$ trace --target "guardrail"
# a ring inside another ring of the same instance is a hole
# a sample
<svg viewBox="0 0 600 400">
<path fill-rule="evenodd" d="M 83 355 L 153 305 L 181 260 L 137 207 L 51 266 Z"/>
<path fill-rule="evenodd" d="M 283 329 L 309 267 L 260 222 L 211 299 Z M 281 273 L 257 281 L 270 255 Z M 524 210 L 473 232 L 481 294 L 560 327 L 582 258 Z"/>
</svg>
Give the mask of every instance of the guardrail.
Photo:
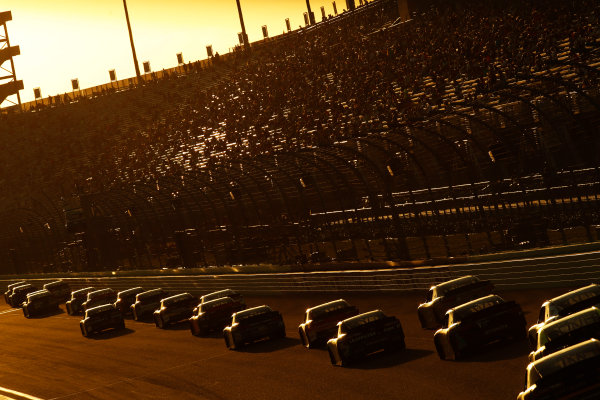
<svg viewBox="0 0 600 400">
<path fill-rule="evenodd" d="M 600 251 L 576 254 L 471 264 L 381 270 L 301 273 L 182 276 L 108 277 L 62 278 L 74 289 L 92 286 L 99 288 L 111 287 L 117 291 L 136 286 L 141 286 L 148 289 L 161 287 L 171 292 L 181 292 L 185 291 L 198 295 L 226 288 L 234 289 L 244 294 L 279 295 L 296 293 L 393 292 L 401 292 L 425 290 L 434 284 L 467 274 L 474 274 L 483 279 L 489 279 L 500 289 L 526 289 L 531 288 L 580 286 L 593 282 L 600 282 Z M 51 279 L 26 279 L 31 283 L 40 287 Z M 0 279 L 0 284 L 5 286 L 16 279 L 9 281 Z"/>
</svg>

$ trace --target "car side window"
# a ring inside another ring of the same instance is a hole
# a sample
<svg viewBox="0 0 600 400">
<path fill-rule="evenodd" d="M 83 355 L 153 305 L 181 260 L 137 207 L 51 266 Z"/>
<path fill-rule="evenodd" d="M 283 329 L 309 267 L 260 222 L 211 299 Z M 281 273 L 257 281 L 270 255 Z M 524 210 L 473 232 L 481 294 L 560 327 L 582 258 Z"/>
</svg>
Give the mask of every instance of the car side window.
<svg viewBox="0 0 600 400">
<path fill-rule="evenodd" d="M 444 327 L 446 328 L 450 326 L 450 315 L 451 314 L 447 313 L 444 318 Z"/>
<path fill-rule="evenodd" d="M 425 301 L 428 302 L 432 301 L 433 295 L 433 289 L 431 289 L 427 292 Z"/>
</svg>

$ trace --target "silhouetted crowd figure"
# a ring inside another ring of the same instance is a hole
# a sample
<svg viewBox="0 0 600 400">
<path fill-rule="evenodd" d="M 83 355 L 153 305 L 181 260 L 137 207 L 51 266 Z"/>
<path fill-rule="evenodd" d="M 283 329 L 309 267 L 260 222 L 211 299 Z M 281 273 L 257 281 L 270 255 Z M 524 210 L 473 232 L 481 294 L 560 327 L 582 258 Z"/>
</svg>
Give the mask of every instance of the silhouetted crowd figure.
<svg viewBox="0 0 600 400">
<path fill-rule="evenodd" d="M 570 60 L 586 63 L 600 39 L 600 12 L 596 0 L 465 1 L 439 2 L 438 6 L 416 13 L 411 21 L 401 23 L 396 19 L 397 5 L 394 1 L 375 2 L 354 14 L 331 19 L 312 29 L 304 29 L 262 46 L 246 59 L 238 50 L 235 57 L 214 66 L 218 83 L 203 80 L 206 70 L 196 71 L 180 77 L 175 76 L 134 89 L 88 99 L 81 98 L 69 104 L 58 100 L 50 107 L 29 113 L 0 116 L 1 151 L 0 178 L 3 184 L 2 203 L 6 205 L 26 205 L 29 199 L 43 193 L 52 199 L 76 192 L 100 191 L 137 181 L 154 182 L 162 175 L 179 176 L 206 168 L 232 163 L 241 158 L 321 146 L 386 130 L 452 107 L 454 102 L 466 99 L 486 100 L 488 96 L 515 78 L 550 68 L 567 45 Z M 597 88 L 597 75 L 584 73 L 584 78 L 577 84 L 586 89 Z"/>
</svg>

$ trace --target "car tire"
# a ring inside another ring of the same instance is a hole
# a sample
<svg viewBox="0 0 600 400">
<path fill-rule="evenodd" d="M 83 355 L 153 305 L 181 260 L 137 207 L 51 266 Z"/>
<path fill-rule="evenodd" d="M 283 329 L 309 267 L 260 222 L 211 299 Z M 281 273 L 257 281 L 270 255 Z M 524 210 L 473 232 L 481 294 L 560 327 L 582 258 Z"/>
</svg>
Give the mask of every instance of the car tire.
<svg viewBox="0 0 600 400">
<path fill-rule="evenodd" d="M 231 344 L 229 339 L 229 335 L 226 333 L 223 334 L 224 339 L 227 349 L 232 350 Z"/>
<path fill-rule="evenodd" d="M 332 365 L 336 366 L 337 364 L 337 362 L 333 353 L 329 347 L 327 348 L 330 359 Z"/>
<path fill-rule="evenodd" d="M 299 334 L 301 342 L 301 343 L 304 347 L 309 348 L 311 347 L 311 345 L 307 336 L 304 330 L 305 329 L 299 328 Z"/>
<path fill-rule="evenodd" d="M 160 329 L 165 329 L 165 325 L 163 320 L 161 316 L 159 315 L 154 315 L 154 320 L 156 327 L 158 327 Z"/>
<path fill-rule="evenodd" d="M 89 337 L 89 332 L 88 334 L 87 330 L 84 325 L 80 325 L 80 329 L 82 334 L 82 336 L 87 337 Z"/>
<path fill-rule="evenodd" d="M 441 344 L 439 339 L 438 338 L 434 338 L 434 342 L 438 355 L 441 360 L 446 360 L 447 358 L 445 351 L 442 344 Z"/>
<path fill-rule="evenodd" d="M 27 307 L 23 307 L 23 313 L 25 317 L 29 319 L 31 316 L 29 312 Z"/>
</svg>

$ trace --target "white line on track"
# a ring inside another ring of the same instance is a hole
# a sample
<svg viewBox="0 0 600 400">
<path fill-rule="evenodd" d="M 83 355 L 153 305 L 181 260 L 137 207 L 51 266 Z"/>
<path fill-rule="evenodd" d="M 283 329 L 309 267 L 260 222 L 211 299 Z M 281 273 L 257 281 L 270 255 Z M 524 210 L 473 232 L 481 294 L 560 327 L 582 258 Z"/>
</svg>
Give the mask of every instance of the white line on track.
<svg viewBox="0 0 600 400">
<path fill-rule="evenodd" d="M 43 399 L 23 393 L 2 387 L 0 387 L 0 399 L 19 400 L 43 400 Z"/>
<path fill-rule="evenodd" d="M 11 309 L 5 310 L 0 312 L 0 315 L 4 314 L 8 314 L 13 312 L 20 311 L 20 309 L 18 308 L 16 309 Z"/>
<path fill-rule="evenodd" d="M 193 365 L 200 362 L 204 362 L 213 359 L 221 357 L 227 354 L 231 354 L 230 350 L 222 353 L 202 359 L 196 360 L 192 362 L 187 363 L 170 367 L 160 371 L 154 371 L 151 373 L 134 377 L 122 379 L 108 384 L 76 392 L 61 396 L 55 397 L 48 400 L 56 400 L 68 398 L 73 397 L 77 398 L 79 395 L 101 389 L 117 385 L 123 383 L 131 382 L 145 378 L 150 376 L 164 373 L 164 372 L 188 366 Z M 40 399 L 32 398 L 31 400 L 42 400 Z"/>
</svg>

